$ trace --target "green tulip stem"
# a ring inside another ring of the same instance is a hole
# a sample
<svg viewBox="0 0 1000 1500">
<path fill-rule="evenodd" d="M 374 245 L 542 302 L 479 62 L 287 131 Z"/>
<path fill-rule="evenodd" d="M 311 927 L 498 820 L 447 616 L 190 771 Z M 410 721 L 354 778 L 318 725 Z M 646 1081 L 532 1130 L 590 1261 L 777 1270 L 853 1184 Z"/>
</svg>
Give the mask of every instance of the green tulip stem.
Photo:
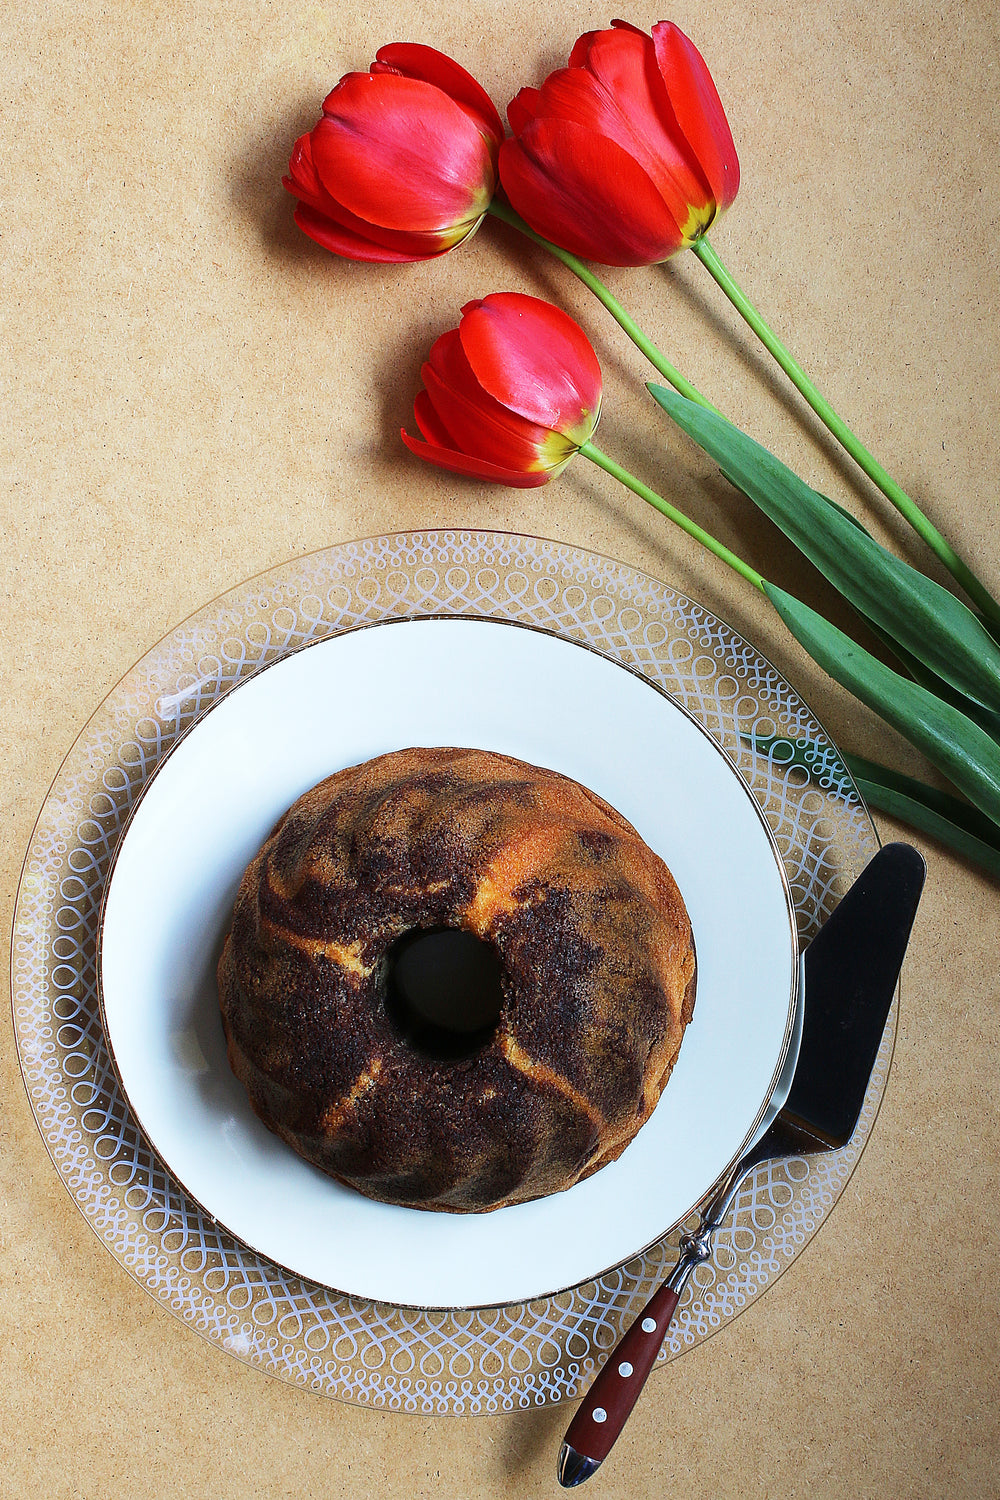
<svg viewBox="0 0 1000 1500">
<path fill-rule="evenodd" d="M 600 279 L 576 256 L 537 234 L 507 203 L 495 198 L 488 209 L 491 214 L 514 228 L 531 241 L 548 251 L 572 271 L 584 285 L 593 292 L 637 347 L 663 377 L 683 396 L 706 409 L 717 410 L 667 359 L 659 348 L 650 340 Z"/>
<path fill-rule="evenodd" d="M 735 281 L 708 240 L 703 236 L 692 245 L 693 251 L 746 322 L 780 366 L 815 413 L 861 468 L 937 556 L 986 617 L 1000 624 L 1000 605 L 916 504 L 877 461 L 803 371 Z"/>
<path fill-rule="evenodd" d="M 722 543 L 590 442 L 586 441 L 578 451 L 616 479 L 702 545 L 760 591 L 764 593 L 764 581 L 760 575 Z"/>
</svg>

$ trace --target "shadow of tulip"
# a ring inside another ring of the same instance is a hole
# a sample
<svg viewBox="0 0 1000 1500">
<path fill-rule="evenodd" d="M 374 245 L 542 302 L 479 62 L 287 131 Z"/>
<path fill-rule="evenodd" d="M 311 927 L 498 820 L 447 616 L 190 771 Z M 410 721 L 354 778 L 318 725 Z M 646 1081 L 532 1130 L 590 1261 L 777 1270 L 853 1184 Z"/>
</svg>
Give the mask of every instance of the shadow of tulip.
<svg viewBox="0 0 1000 1500">
<path fill-rule="evenodd" d="M 891 546 L 906 560 L 943 583 L 950 583 L 949 575 L 884 496 L 852 460 L 787 379 L 774 360 L 747 332 L 720 289 L 694 284 L 697 275 L 706 276 L 691 257 L 664 263 L 658 269 L 672 294 L 688 305 L 739 361 L 744 370 L 754 376 L 808 437 L 862 504 L 855 511 L 864 524 L 883 529 Z M 925 500 L 918 491 L 913 496 L 932 520 L 946 524 L 945 517 L 935 517 L 933 499 Z M 708 392 L 727 416 L 724 398 Z"/>
<path fill-rule="evenodd" d="M 294 222 L 295 198 L 283 187 L 282 178 L 287 173 L 290 155 L 297 139 L 312 128 L 320 117 L 321 101 L 312 95 L 286 107 L 270 118 L 260 114 L 253 115 L 254 128 L 245 137 L 233 161 L 229 180 L 231 203 L 256 232 L 264 247 L 285 262 L 319 266 L 335 261 L 331 255 L 302 232 Z"/>
<path fill-rule="evenodd" d="M 786 412 L 798 422 L 847 482 L 860 489 L 867 489 L 868 482 L 791 385 L 770 355 L 753 343 L 747 344 L 747 333 L 741 321 L 734 326 L 727 318 L 728 313 L 736 317 L 720 290 L 713 299 L 714 286 L 702 288 L 694 283 L 698 275 L 706 276 L 689 256 L 682 265 L 670 260 L 655 268 L 668 286 L 670 295 L 686 303 L 709 328 L 713 337 L 724 343 L 737 358 L 745 371 L 755 377 Z M 725 410 L 724 396 L 717 396 L 720 409 Z"/>
<path fill-rule="evenodd" d="M 294 219 L 296 200 L 281 183 L 288 170 L 290 156 L 297 138 L 311 130 L 320 117 L 320 101 L 311 96 L 270 119 L 255 118 L 253 131 L 247 134 L 232 161 L 229 183 L 231 200 L 243 219 L 253 227 L 265 248 L 286 261 L 305 266 L 326 267 L 332 275 L 373 277 L 406 273 L 407 262 L 400 265 L 357 262 L 333 255 L 300 230 Z M 468 258 L 487 240 L 493 241 L 497 230 L 509 233 L 514 242 L 521 238 L 497 221 L 487 220 L 472 240 L 426 265 L 455 264 L 455 257 Z M 477 291 L 467 295 L 484 295 L 500 286 L 481 283 Z M 415 306 L 400 299 L 398 306 L 412 316 Z M 454 310 L 456 324 L 461 303 L 456 300 Z M 522 240 L 524 252 L 533 249 Z"/>
<path fill-rule="evenodd" d="M 384 451 L 426 469 L 423 462 L 409 454 L 401 442 L 400 433 L 402 428 L 419 438 L 413 412 L 415 398 L 422 385 L 420 371 L 435 340 L 448 329 L 459 325 L 460 305 L 457 301 L 452 313 L 444 316 L 426 307 L 426 299 L 415 298 L 408 283 L 423 281 L 416 268 L 404 268 L 391 267 L 391 273 L 398 281 L 393 293 L 400 307 L 408 309 L 406 318 L 393 319 L 382 335 L 377 386 L 380 406 L 381 443 Z"/>
</svg>

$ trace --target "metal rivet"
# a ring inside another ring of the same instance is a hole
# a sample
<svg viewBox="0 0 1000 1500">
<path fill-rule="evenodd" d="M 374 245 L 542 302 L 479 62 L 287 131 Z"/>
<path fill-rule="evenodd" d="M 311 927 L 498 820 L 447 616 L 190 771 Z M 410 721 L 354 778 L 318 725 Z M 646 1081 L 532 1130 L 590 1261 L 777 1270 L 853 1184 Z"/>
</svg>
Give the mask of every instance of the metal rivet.
<svg viewBox="0 0 1000 1500">
<path fill-rule="evenodd" d="M 656 1323 L 654 1319 L 650 1317 L 647 1317 L 642 1320 L 641 1327 L 644 1332 L 649 1333 L 656 1331 Z"/>
<path fill-rule="evenodd" d="M 620 1364 L 618 1368 L 619 1375 L 625 1378 L 629 1377 L 633 1372 L 633 1365 L 626 1361 Z"/>
<path fill-rule="evenodd" d="M 599 1424 L 605 1422 L 607 1418 L 607 1414 L 604 1408 L 599 1407 L 594 1409 L 592 1416 L 593 1421 Z"/>
</svg>

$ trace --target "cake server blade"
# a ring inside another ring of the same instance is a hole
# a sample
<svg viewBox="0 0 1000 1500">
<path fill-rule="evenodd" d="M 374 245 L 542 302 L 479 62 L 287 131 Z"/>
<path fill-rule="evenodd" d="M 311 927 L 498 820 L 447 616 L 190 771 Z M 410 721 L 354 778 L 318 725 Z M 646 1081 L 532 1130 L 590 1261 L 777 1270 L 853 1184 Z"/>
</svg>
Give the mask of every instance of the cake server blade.
<svg viewBox="0 0 1000 1500">
<path fill-rule="evenodd" d="M 652 1368 L 686 1282 L 694 1268 L 711 1256 L 714 1234 L 726 1216 L 744 1179 L 762 1161 L 808 1155 L 845 1146 L 856 1129 L 885 1027 L 924 880 L 925 866 L 920 853 L 907 844 L 887 844 L 872 860 L 805 951 L 804 963 L 804 1008 L 801 1044 L 785 1103 L 763 1135 L 720 1181 L 703 1209 L 696 1232 L 681 1236 L 679 1261 L 602 1366 L 569 1427 L 559 1457 L 558 1478 L 563 1487 L 576 1487 L 594 1474 L 619 1435 Z"/>
</svg>

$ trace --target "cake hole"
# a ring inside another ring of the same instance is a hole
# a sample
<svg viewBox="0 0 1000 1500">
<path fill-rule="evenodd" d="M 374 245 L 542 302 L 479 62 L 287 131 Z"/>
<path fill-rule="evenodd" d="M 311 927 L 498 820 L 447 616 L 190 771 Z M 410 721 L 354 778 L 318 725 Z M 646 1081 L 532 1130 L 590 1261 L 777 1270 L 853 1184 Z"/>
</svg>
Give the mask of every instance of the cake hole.
<svg viewBox="0 0 1000 1500">
<path fill-rule="evenodd" d="M 451 928 L 413 929 L 398 940 L 388 956 L 386 998 L 388 1011 L 400 1035 L 415 1049 L 443 1060 L 472 1056 L 486 1045 L 495 1031 L 503 1003 L 500 961 L 493 947 L 469 932 Z"/>
</svg>

